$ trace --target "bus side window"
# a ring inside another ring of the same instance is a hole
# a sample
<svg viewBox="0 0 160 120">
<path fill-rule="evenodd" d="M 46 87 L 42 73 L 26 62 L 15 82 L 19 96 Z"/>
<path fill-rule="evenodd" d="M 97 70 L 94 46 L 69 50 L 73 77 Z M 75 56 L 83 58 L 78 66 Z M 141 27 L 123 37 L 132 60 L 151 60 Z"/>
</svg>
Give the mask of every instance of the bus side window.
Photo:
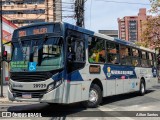
<svg viewBox="0 0 160 120">
<path fill-rule="evenodd" d="M 123 45 L 122 44 L 120 48 L 120 52 L 121 64 L 124 65 L 131 65 L 131 49 L 128 47 Z"/>
<path fill-rule="evenodd" d="M 76 70 L 83 68 L 85 64 L 85 43 L 83 38 L 74 37 L 70 36 L 68 36 L 67 39 L 67 72 L 70 73 Z"/>
<path fill-rule="evenodd" d="M 154 60 L 153 62 L 153 57 L 152 53 L 148 53 L 148 63 L 151 68 L 154 64 L 153 65 Z"/>
<path fill-rule="evenodd" d="M 136 66 L 140 66 L 140 62 L 139 57 L 140 56 L 139 53 L 138 49 L 133 48 L 132 51 L 132 65 L 136 67 Z"/>
<path fill-rule="evenodd" d="M 78 61 L 82 61 L 80 62 L 84 61 L 84 45 L 83 41 L 76 41 L 75 44 L 75 60 Z"/>
<path fill-rule="evenodd" d="M 145 51 L 141 51 L 141 63 L 142 67 L 148 67 L 147 54 Z"/>
<path fill-rule="evenodd" d="M 68 55 L 66 56 L 68 56 L 68 60 L 74 62 L 72 61 L 79 62 L 84 62 L 85 60 L 85 43 L 83 39 L 81 39 L 74 37 L 68 37 L 67 42 L 68 49 L 67 47 L 68 52 L 67 50 Z"/>
<path fill-rule="evenodd" d="M 92 38 L 91 41 L 90 40 L 88 45 L 89 45 L 88 49 L 89 47 L 88 54 L 90 56 L 88 56 L 90 64 L 91 63 L 104 63 L 105 61 L 105 51 L 104 40 L 97 38 Z"/>
<path fill-rule="evenodd" d="M 119 45 L 114 43 L 107 42 L 106 46 L 107 50 L 106 48 L 107 52 L 107 59 L 108 61 L 107 62 L 111 64 L 119 64 Z"/>
<path fill-rule="evenodd" d="M 67 43 L 68 45 L 67 51 L 68 49 L 67 53 L 69 54 L 67 54 L 69 62 L 70 61 L 75 61 L 75 49 L 74 51 L 75 47 L 75 41 L 73 37 L 68 37 Z"/>
</svg>

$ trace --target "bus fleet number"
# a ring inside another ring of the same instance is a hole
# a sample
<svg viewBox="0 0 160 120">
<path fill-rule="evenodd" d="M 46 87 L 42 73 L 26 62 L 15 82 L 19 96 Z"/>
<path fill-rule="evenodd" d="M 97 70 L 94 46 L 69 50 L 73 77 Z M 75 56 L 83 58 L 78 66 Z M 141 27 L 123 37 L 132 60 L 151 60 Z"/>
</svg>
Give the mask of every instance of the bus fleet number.
<svg viewBox="0 0 160 120">
<path fill-rule="evenodd" d="M 46 86 L 46 84 L 33 84 L 33 87 L 36 88 L 45 88 Z"/>
</svg>

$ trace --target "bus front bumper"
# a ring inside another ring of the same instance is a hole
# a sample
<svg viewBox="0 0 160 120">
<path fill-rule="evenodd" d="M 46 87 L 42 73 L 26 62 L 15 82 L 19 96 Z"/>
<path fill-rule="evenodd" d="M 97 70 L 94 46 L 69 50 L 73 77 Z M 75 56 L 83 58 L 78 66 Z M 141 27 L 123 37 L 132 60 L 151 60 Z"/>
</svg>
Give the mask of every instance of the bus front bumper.
<svg viewBox="0 0 160 120">
<path fill-rule="evenodd" d="M 22 95 L 20 96 L 16 96 L 15 98 L 14 93 L 15 92 L 11 92 L 10 88 L 8 88 L 8 99 L 11 101 L 22 101 L 33 102 L 37 102 L 52 103 L 62 103 L 63 89 L 63 84 L 60 85 L 60 86 L 49 92 L 42 95 L 42 97 L 32 98 L 23 98 Z M 19 94 L 22 94 L 23 93 L 19 91 L 18 95 Z"/>
</svg>

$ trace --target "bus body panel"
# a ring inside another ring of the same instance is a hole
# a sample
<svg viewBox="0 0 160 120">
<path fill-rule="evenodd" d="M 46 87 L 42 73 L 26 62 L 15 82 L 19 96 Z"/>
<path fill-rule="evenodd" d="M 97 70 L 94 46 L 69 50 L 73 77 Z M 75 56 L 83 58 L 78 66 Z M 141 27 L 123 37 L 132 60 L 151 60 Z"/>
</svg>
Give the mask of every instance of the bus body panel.
<svg viewBox="0 0 160 120">
<path fill-rule="evenodd" d="M 158 82 L 158 80 L 156 74 L 156 69 L 154 68 L 145 68 L 137 67 L 136 66 L 135 71 L 138 77 L 138 81 L 137 81 L 140 85 L 140 80 L 143 79 L 145 80 L 146 87 L 145 85 L 146 89 L 150 88 Z"/>
<path fill-rule="evenodd" d="M 66 104 L 77 102 L 88 100 L 89 87 L 87 86 L 89 86 L 91 82 L 89 81 L 85 81 L 81 82 L 83 81 L 76 82 L 78 81 L 70 82 L 65 81 L 65 86 L 63 98 L 63 103 Z"/>
<path fill-rule="evenodd" d="M 106 91 L 107 89 L 105 96 L 109 96 L 116 95 L 116 80 L 111 80 L 113 81 L 109 80 L 106 80 Z"/>
<path fill-rule="evenodd" d="M 27 94 L 29 91 L 48 90 L 45 86 L 42 90 L 42 88 L 33 88 L 34 84 L 46 84 L 46 87 L 47 86 L 53 82 L 57 80 L 63 80 L 62 84 L 57 87 L 49 92 L 43 94 L 42 98 L 33 98 L 25 99 L 21 97 L 15 97 L 10 89 L 8 91 L 8 96 L 10 100 L 23 101 L 45 102 L 50 103 L 58 103 L 67 104 L 76 102 L 85 101 L 89 99 L 89 93 L 90 87 L 93 81 L 95 80 L 99 80 L 102 84 L 102 89 L 103 89 L 102 93 L 103 97 L 109 96 L 126 93 L 137 91 L 139 91 L 140 87 L 140 80 L 144 78 L 146 85 L 146 89 L 150 88 L 157 83 L 157 78 L 155 68 L 147 68 L 128 66 L 117 64 L 118 65 L 103 63 L 89 63 L 88 58 L 89 55 L 88 50 L 88 38 L 96 36 L 106 40 L 118 43 L 124 45 L 133 47 L 138 48 L 140 49 L 141 47 L 136 46 L 132 43 L 130 42 L 124 41 L 100 34 L 95 33 L 92 31 L 87 30 L 76 26 L 65 23 L 60 23 L 62 28 L 62 37 L 64 37 L 64 44 L 68 44 L 66 43 L 67 35 L 67 30 L 69 29 L 78 32 L 82 33 L 85 37 L 85 56 L 86 56 L 85 63 L 84 67 L 77 70 L 73 71 L 70 73 L 67 72 L 67 67 L 69 67 L 70 66 L 64 66 L 64 71 L 60 73 L 54 75 L 49 79 L 44 81 L 38 82 L 16 82 L 12 80 L 10 80 L 10 85 L 15 89 L 20 91 L 21 89 L 21 93 L 28 91 Z M 64 46 L 65 50 L 67 50 L 66 46 Z M 150 51 L 147 49 L 141 48 L 148 51 Z M 67 61 L 67 56 L 64 60 Z M 100 68 L 97 72 L 97 67 Z M 67 53 L 63 53 L 66 54 L 63 56 L 66 56 Z M 91 69 L 95 69 L 95 72 L 94 70 L 92 71 Z M 65 63 L 65 65 L 67 65 L 66 62 Z M 19 87 L 22 86 L 24 87 Z"/>
<path fill-rule="evenodd" d="M 134 90 L 132 86 L 131 85 L 135 83 L 135 79 L 125 79 L 127 80 L 123 80 L 124 84 L 124 88 L 123 86 L 124 90 L 124 93 L 133 92 Z"/>
<path fill-rule="evenodd" d="M 115 84 L 116 88 L 115 86 L 116 90 L 116 94 L 120 94 L 124 93 L 124 88 L 123 90 L 124 86 L 124 81 L 120 79 L 117 79 L 116 82 L 116 86 Z"/>
<path fill-rule="evenodd" d="M 64 84 L 63 82 L 60 86 L 46 94 L 44 94 L 44 95 L 40 101 L 41 102 L 54 103 L 63 103 L 62 99 L 63 100 L 64 85 Z"/>
</svg>

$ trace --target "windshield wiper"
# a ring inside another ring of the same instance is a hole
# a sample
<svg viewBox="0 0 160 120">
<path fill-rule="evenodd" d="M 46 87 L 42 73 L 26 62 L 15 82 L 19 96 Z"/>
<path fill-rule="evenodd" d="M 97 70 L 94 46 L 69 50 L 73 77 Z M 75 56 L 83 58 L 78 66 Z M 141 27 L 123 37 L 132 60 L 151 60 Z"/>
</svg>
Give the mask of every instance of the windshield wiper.
<svg viewBox="0 0 160 120">
<path fill-rule="evenodd" d="M 22 43 L 19 37 L 18 41 L 23 54 L 25 54 L 23 48 Z"/>
<path fill-rule="evenodd" d="M 26 62 L 27 60 L 26 61 L 26 56 L 27 56 L 25 51 L 24 51 L 22 43 L 20 38 L 19 37 L 18 42 L 19 43 L 22 53 L 23 53 L 23 57 Z"/>
</svg>

